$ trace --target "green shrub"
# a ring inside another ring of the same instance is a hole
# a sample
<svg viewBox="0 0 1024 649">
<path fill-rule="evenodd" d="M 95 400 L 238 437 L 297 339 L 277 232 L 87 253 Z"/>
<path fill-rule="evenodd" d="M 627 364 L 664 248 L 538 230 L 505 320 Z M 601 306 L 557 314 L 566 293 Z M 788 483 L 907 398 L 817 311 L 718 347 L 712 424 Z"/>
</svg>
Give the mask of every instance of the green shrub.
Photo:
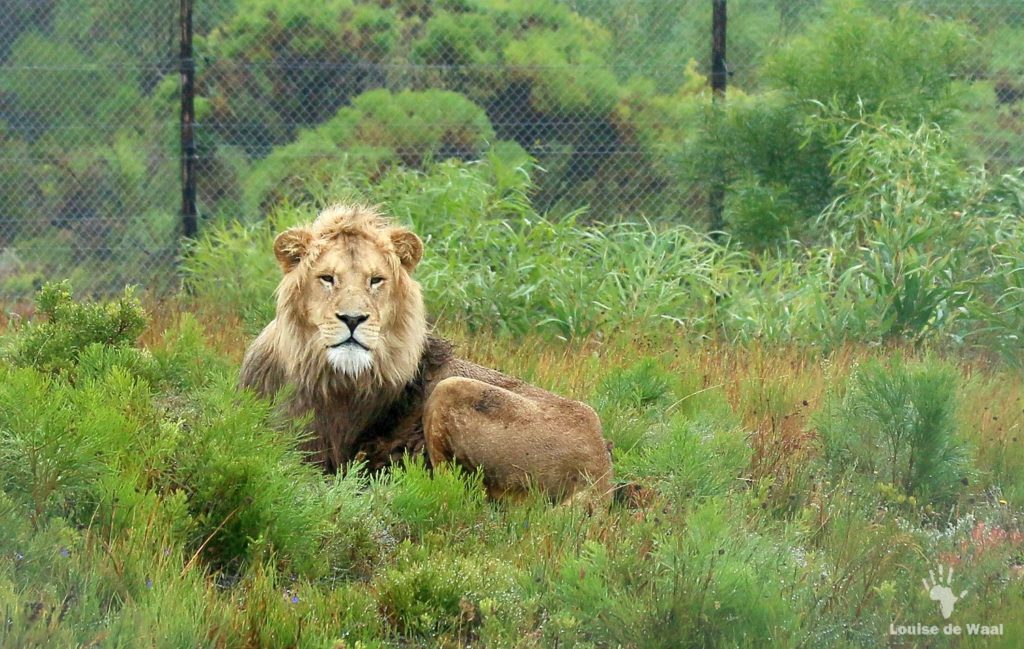
<svg viewBox="0 0 1024 649">
<path fill-rule="evenodd" d="M 831 164 L 840 196 L 820 218 L 842 249 L 844 270 L 838 281 L 838 295 L 856 304 L 857 318 L 872 335 L 916 339 L 946 335 L 960 342 L 987 328 L 994 346 L 1003 350 L 1013 337 L 1003 325 L 983 325 L 1000 301 L 1012 298 L 1012 258 L 1021 259 L 1005 246 L 1019 226 L 1019 199 L 1012 188 L 1021 182 L 1015 175 L 992 180 L 983 170 L 967 167 L 949 136 L 935 124 L 923 124 L 914 129 L 876 116 L 851 117 L 843 114 L 825 119 L 845 134 Z M 1009 280 L 1009 284 L 989 281 L 993 276 Z"/>
<path fill-rule="evenodd" d="M 425 88 L 458 93 L 484 110 L 498 140 L 512 141 L 535 152 L 545 171 L 538 179 L 537 202 L 545 209 L 567 204 L 573 209 L 586 202 L 604 216 L 617 217 L 618 208 L 653 214 L 658 201 L 646 197 L 671 182 L 651 164 L 652 153 L 636 145 L 634 124 L 622 117 L 621 84 L 635 74 L 635 69 L 618 78 L 607 63 L 614 49 L 610 33 L 594 21 L 582 17 L 571 8 L 549 0 L 523 4 L 499 2 L 421 4 L 414 7 L 363 0 L 310 7 L 291 0 L 247 0 L 238 4 L 235 14 L 196 45 L 202 59 L 211 63 L 199 70 L 199 109 L 213 130 L 213 139 L 204 145 L 204 159 L 219 160 L 221 148 L 235 151 L 244 147 L 246 156 L 260 160 L 275 147 L 292 142 L 301 129 L 321 125 L 367 90 L 384 89 L 394 93 Z M 371 147 L 346 156 L 334 149 L 334 167 L 356 164 L 364 171 L 379 166 L 383 153 Z M 307 143 L 289 150 L 322 160 L 330 150 Z M 399 157 L 414 157 L 420 138 L 398 141 Z M 623 165 L 616 152 L 638 151 L 629 165 Z M 638 84 L 646 97 L 655 91 L 649 84 Z M 463 157 L 478 150 L 471 147 L 457 150 Z M 225 195 L 237 193 L 226 178 Z M 219 205 L 226 210 L 234 207 L 229 200 Z M 420 67 L 405 68 L 410 61 Z M 409 134 L 397 131 L 396 139 Z"/>
<path fill-rule="evenodd" d="M 671 396 L 671 376 L 654 359 L 648 358 L 640 361 L 626 370 L 609 375 L 598 388 L 602 403 L 641 411 L 651 407 L 664 407 Z"/>
<path fill-rule="evenodd" d="M 812 234 L 807 226 L 832 197 L 832 181 L 828 164 L 829 140 L 806 126 L 807 107 L 784 93 L 764 92 L 748 95 L 735 91 L 724 106 L 710 106 L 706 98 L 698 133 L 687 148 L 687 158 L 683 164 L 684 174 L 699 186 L 725 185 L 724 216 L 728 232 L 750 248 L 759 249 L 779 244 L 790 236 L 805 240 Z"/>
<path fill-rule="evenodd" d="M 834 101 L 840 108 L 851 112 L 860 104 L 870 113 L 882 112 L 887 118 L 931 121 L 947 117 L 956 104 L 954 79 L 984 70 L 969 30 L 964 23 L 937 19 L 902 6 L 871 6 L 862 0 L 834 0 L 824 4 L 821 17 L 809 25 L 803 33 L 766 58 L 762 72 L 767 84 L 790 91 L 798 100 Z"/>
<path fill-rule="evenodd" d="M 888 366 L 880 362 L 871 362 L 857 369 L 844 396 L 834 396 L 819 417 L 818 428 L 824 445 L 825 457 L 839 473 L 850 468 L 879 482 L 891 484 L 905 496 L 913 495 L 940 505 L 948 504 L 961 490 L 961 481 L 966 482 L 973 471 L 968 450 L 958 435 L 956 415 L 957 401 L 957 375 L 951 368 L 933 361 L 914 366 L 897 361 Z"/>
<path fill-rule="evenodd" d="M 375 492 L 385 500 L 389 509 L 413 534 L 420 536 L 439 527 L 461 527 L 470 526 L 486 512 L 486 493 L 483 486 L 482 472 L 467 474 L 456 465 L 445 465 L 428 470 L 421 455 L 414 458 L 406 458 L 402 466 L 388 473 L 375 487 Z"/>
<path fill-rule="evenodd" d="M 591 402 L 601 418 L 605 435 L 614 445 L 613 453 L 616 458 L 642 447 L 651 434 L 651 430 L 659 426 L 664 412 L 674 398 L 672 376 L 654 358 L 648 358 L 622 370 L 612 371 L 601 381 Z"/>
<path fill-rule="evenodd" d="M 667 421 L 662 426 L 650 429 L 642 447 L 618 457 L 617 474 L 621 477 L 651 485 L 676 502 L 686 502 L 724 494 L 742 484 L 740 480 L 750 464 L 751 452 L 746 433 L 734 422 L 711 415 L 690 419 L 680 416 L 663 416 Z"/>
<path fill-rule="evenodd" d="M 732 184 L 725 200 L 724 213 L 726 230 L 746 247 L 757 249 L 782 245 L 790 237 L 790 233 L 802 231 L 800 218 L 804 209 L 785 184 L 766 185 L 763 181 L 752 175 Z"/>
<path fill-rule="evenodd" d="M 379 580 L 377 599 L 382 613 L 391 626 L 403 637 L 434 641 L 459 639 L 464 644 L 474 638 L 481 623 L 489 617 L 515 615 L 520 607 L 516 571 L 509 564 L 481 555 L 457 556 L 444 552 L 430 553 L 425 549 L 406 544 L 400 548 L 396 563 Z"/>
<path fill-rule="evenodd" d="M 552 619 L 546 629 L 549 643 L 608 645 L 626 645 L 642 637 L 650 647 L 720 647 L 753 646 L 767 642 L 783 646 L 800 623 L 789 595 L 775 576 L 786 573 L 790 557 L 770 539 L 763 538 L 736 524 L 736 505 L 725 498 L 715 498 L 693 509 L 681 530 L 666 529 L 657 538 L 655 554 L 646 561 L 637 561 L 628 549 L 588 541 L 579 556 L 568 557 L 562 565 L 546 603 L 552 608 Z"/>
<path fill-rule="evenodd" d="M 371 66 L 388 60 L 401 35 L 400 15 L 396 7 L 383 7 L 374 2 L 334 2 L 311 4 L 285 0 L 245 0 L 235 3 L 233 15 L 196 42 L 196 50 L 209 64 L 198 69 L 197 92 L 210 103 L 210 120 L 223 143 L 245 146 L 255 153 L 289 140 L 298 128 L 323 122 L 354 96 L 381 84 L 382 71 Z"/>
<path fill-rule="evenodd" d="M 693 94 L 676 102 L 692 106 L 688 109 L 674 107 L 673 140 L 683 143 L 676 171 L 695 192 L 722 185 L 726 197 L 724 215 L 728 231 L 745 245 L 755 249 L 777 246 L 789 238 L 818 243 L 824 238 L 813 220 L 836 197 L 835 176 L 843 172 L 829 165 L 837 149 L 843 148 L 847 133 L 813 117 L 838 112 L 876 114 L 882 122 L 929 123 L 936 120 L 952 125 L 954 113 L 968 102 L 953 79 L 981 70 L 969 31 L 962 23 L 940 20 L 912 10 L 874 7 L 857 0 L 829 1 L 806 29 L 767 56 L 760 72 L 762 84 L 747 92 L 732 89 L 725 104 L 712 106 L 707 93 Z M 697 132 L 691 137 L 675 130 Z M 851 52 L 863 52 L 850 60 Z"/>
<path fill-rule="evenodd" d="M 318 127 L 299 133 L 295 142 L 277 148 L 265 159 L 255 164 L 246 180 L 245 192 L 247 212 L 257 214 L 281 202 L 302 203 L 309 200 L 308 187 L 327 182 L 334 176 L 346 173 L 373 178 L 380 177 L 389 167 L 400 165 L 418 169 L 433 158 L 477 159 L 495 135 L 483 111 L 457 93 L 435 90 L 392 94 L 386 90 L 373 90 L 356 97 L 349 106 Z"/>
<path fill-rule="evenodd" d="M 134 346 L 146 318 L 131 295 L 108 304 L 76 304 L 66 285 L 48 285 L 37 299 L 45 322 L 30 322 L 7 336 L 6 345 L 14 351 L 0 386 L 0 455 L 5 491 L 20 498 L 37 526 L 55 515 L 81 525 L 97 517 L 116 531 L 133 527 L 138 509 L 153 509 L 177 536 L 171 541 L 189 546 L 206 564 L 232 569 L 270 557 L 311 578 L 359 569 L 376 550 L 376 519 L 368 513 L 369 502 L 355 495 L 364 486 L 355 473 L 325 484 L 318 469 L 303 461 L 296 424 L 277 423 L 273 405 L 236 392 L 236 368 L 213 355 L 202 343 L 193 320 L 187 318 L 150 352 Z M 195 376 L 196 366 L 205 368 L 204 377 Z"/>
<path fill-rule="evenodd" d="M 60 283 L 49 283 L 39 291 L 36 300 L 38 314 L 47 318 L 41 322 L 33 321 L 25 325 L 19 336 L 11 342 L 9 358 L 13 363 L 51 371 L 68 370 L 74 367 L 83 353 L 93 344 L 119 349 L 127 356 L 137 356 L 136 350 L 132 349 L 146 324 L 146 315 L 131 289 L 126 289 L 122 298 L 115 302 L 87 304 L 73 302 L 70 282 Z M 142 363 L 142 358 L 134 358 L 132 364 Z"/>
<path fill-rule="evenodd" d="M 500 154 L 476 164 L 439 163 L 424 174 L 397 170 L 372 188 L 342 177 L 333 194 L 388 205 L 390 213 L 411 224 L 426 243 L 427 252 L 417 271 L 431 313 L 459 315 L 469 328 L 521 332 L 539 329 L 567 337 L 586 335 L 610 324 L 635 322 L 691 324 L 696 328 L 714 327 L 714 314 L 707 313 L 716 295 L 734 275 L 743 273 L 740 255 L 686 227 L 660 227 L 647 223 L 624 223 L 607 227 L 578 225 L 573 217 L 559 221 L 538 216 L 528 202 L 528 168 L 510 169 Z M 272 228 L 227 224 L 210 230 L 185 261 L 185 272 L 197 295 L 252 316 L 246 320 L 262 327 L 272 314 L 272 290 L 279 280 L 270 247 L 275 231 L 314 218 L 311 208 L 284 207 L 271 218 Z M 515 287 L 508 291 L 495 291 L 496 286 Z"/>
</svg>

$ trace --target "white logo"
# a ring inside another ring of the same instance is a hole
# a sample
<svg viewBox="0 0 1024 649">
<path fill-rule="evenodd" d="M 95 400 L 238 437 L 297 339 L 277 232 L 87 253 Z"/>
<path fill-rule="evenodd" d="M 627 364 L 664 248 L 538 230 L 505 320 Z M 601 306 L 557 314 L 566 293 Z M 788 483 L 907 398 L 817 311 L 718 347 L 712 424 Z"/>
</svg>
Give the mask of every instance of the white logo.
<svg viewBox="0 0 1024 649">
<path fill-rule="evenodd" d="M 944 619 L 949 619 L 957 602 L 967 594 L 967 590 L 961 591 L 959 595 L 955 595 L 952 589 L 952 582 L 953 568 L 949 566 L 948 573 L 944 572 L 945 568 L 939 563 L 938 568 L 938 579 L 936 579 L 934 572 L 929 570 L 930 584 L 929 579 L 921 578 L 925 589 L 932 600 L 939 602 L 940 610 Z"/>
<path fill-rule="evenodd" d="M 899 624 L 892 622 L 889 628 L 889 636 L 937 636 L 941 634 L 947 636 L 1004 636 L 1005 630 L 1003 624 L 989 624 L 971 623 L 963 624 L 947 623 L 942 626 L 934 624 Z M 929 578 L 922 578 L 925 591 L 933 601 L 937 601 L 943 618 L 947 621 L 953 613 L 955 605 L 967 594 L 967 590 L 961 591 L 958 595 L 954 593 L 952 581 L 953 568 L 937 564 L 938 578 L 933 570 L 929 570 Z"/>
</svg>

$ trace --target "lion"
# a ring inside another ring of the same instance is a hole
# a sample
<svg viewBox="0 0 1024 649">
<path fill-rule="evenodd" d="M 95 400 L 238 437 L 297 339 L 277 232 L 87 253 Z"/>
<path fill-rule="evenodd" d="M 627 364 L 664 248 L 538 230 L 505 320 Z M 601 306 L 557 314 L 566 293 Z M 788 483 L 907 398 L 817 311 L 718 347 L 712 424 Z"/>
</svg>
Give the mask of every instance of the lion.
<svg viewBox="0 0 1024 649">
<path fill-rule="evenodd" d="M 411 276 L 423 254 L 423 243 L 414 233 L 367 206 L 332 205 L 320 213 L 312 224 L 284 230 L 275 238 L 274 253 L 284 275 L 278 287 L 275 317 L 262 331 L 245 353 L 239 384 L 267 397 L 287 388 L 282 398 L 290 416 L 311 416 L 309 437 L 302 443 L 310 458 L 329 472 L 343 470 L 352 460 L 361 460 L 374 472 L 407 455 L 422 454 L 433 468 L 451 460 L 470 472 L 480 470 L 489 496 L 496 499 L 537 489 L 555 501 L 589 494 L 606 502 L 611 493 L 611 459 L 598 416 L 590 407 L 454 356 L 451 344 L 429 332 L 420 284 Z"/>
</svg>

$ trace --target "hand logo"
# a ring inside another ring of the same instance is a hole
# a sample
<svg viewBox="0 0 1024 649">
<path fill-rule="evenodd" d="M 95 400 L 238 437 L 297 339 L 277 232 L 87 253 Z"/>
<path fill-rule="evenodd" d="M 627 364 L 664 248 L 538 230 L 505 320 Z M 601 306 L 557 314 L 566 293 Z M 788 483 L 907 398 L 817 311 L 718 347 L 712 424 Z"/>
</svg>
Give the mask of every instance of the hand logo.
<svg viewBox="0 0 1024 649">
<path fill-rule="evenodd" d="M 939 576 L 937 581 L 933 571 L 929 570 L 930 584 L 928 579 L 922 579 L 923 584 L 931 599 L 939 602 L 941 612 L 944 619 L 948 619 L 953 612 L 955 603 L 967 594 L 967 590 L 962 591 L 959 595 L 955 595 L 951 589 L 952 584 L 951 580 L 953 572 L 953 567 L 949 568 L 948 573 L 944 574 L 944 567 L 939 564 L 938 569 Z"/>
</svg>

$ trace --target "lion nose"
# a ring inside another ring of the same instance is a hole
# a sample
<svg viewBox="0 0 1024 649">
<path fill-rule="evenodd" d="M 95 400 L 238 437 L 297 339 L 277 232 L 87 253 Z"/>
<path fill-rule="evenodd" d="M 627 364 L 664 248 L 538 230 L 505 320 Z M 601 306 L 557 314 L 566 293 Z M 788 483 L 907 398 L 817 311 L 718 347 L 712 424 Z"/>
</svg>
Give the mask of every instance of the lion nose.
<svg viewBox="0 0 1024 649">
<path fill-rule="evenodd" d="M 346 324 L 352 334 L 359 325 L 367 320 L 369 316 L 365 314 L 336 313 L 336 315 L 339 320 L 345 324 Z"/>
</svg>

